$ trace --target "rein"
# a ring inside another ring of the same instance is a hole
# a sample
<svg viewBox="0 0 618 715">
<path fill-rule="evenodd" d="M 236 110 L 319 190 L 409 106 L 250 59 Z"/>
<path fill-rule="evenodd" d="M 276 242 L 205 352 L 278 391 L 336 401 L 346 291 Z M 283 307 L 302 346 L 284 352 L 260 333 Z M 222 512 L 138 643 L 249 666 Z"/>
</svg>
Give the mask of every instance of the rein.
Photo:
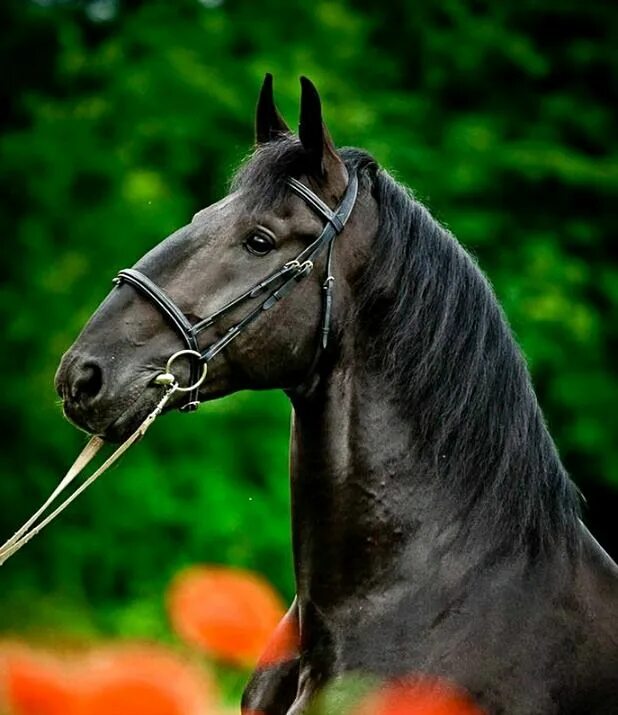
<svg viewBox="0 0 618 715">
<path fill-rule="evenodd" d="M 356 202 L 358 190 L 358 179 L 355 173 L 351 173 L 343 198 L 334 212 L 311 190 L 295 178 L 287 179 L 288 187 L 326 222 L 321 234 L 292 260 L 209 316 L 192 324 L 172 299 L 150 279 L 138 270 L 126 269 L 120 271 L 114 282 L 118 285 L 124 282 L 132 286 L 155 305 L 181 337 L 187 347 L 175 353 L 168 359 L 165 370 L 154 378 L 154 383 L 165 388 L 163 395 L 156 406 L 133 433 L 84 481 L 46 516 L 47 511 L 61 494 L 86 468 L 104 445 L 104 439 L 93 435 L 63 478 L 44 503 L 0 548 L 0 566 L 34 537 L 62 512 L 99 477 L 111 467 L 130 447 L 142 438 L 175 393 L 188 393 L 188 402 L 179 408 L 183 411 L 194 411 L 199 405 L 199 388 L 207 377 L 208 363 L 252 323 L 290 293 L 292 289 L 312 272 L 315 260 L 326 250 L 326 276 L 322 286 L 323 293 L 321 327 L 317 350 L 311 370 L 315 368 L 321 352 L 326 348 L 330 329 L 334 277 L 332 273 L 332 251 L 335 237 L 342 232 Z M 198 335 L 233 309 L 249 300 L 262 295 L 270 287 L 277 284 L 265 299 L 245 316 L 228 329 L 224 335 L 206 348 L 200 351 Z M 182 355 L 191 357 L 190 385 L 181 387 L 172 371 L 173 362 Z"/>
<path fill-rule="evenodd" d="M 155 378 L 155 383 L 165 385 L 165 393 L 156 406 L 133 433 L 88 477 L 50 513 L 41 521 L 37 522 L 57 498 L 83 471 L 98 453 L 104 444 L 104 440 L 97 435 L 91 438 L 61 481 L 41 507 L 19 528 L 17 532 L 0 547 L 0 566 L 34 537 L 63 511 L 100 476 L 112 466 L 133 444 L 140 440 L 161 413 L 166 404 L 175 392 L 191 391 L 196 386 L 181 387 L 171 372 L 171 366 L 175 359 L 189 352 L 183 349 L 171 356 L 167 363 L 166 371 Z M 197 383 L 198 388 L 207 376 L 205 370 Z"/>
</svg>

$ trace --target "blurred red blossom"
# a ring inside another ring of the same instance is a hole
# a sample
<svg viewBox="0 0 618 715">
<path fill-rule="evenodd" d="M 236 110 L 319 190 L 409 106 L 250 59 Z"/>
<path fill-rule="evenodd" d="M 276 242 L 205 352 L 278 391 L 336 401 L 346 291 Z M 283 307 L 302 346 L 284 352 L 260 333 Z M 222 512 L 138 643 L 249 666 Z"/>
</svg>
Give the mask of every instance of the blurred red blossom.
<svg viewBox="0 0 618 715">
<path fill-rule="evenodd" d="M 72 669 L 59 660 L 45 654 L 30 650 L 26 646 L 10 645 L 4 647 L 0 653 L 0 713 L 6 708 L 17 715 L 79 715 L 82 711 L 83 685 Z"/>
<path fill-rule="evenodd" d="M 109 646 L 71 656 L 54 656 L 21 646 L 7 646 L 0 651 L 0 710 L 4 707 L 16 715 L 211 715 L 215 712 L 214 687 L 201 671 L 159 646 L 130 644 Z"/>
<path fill-rule="evenodd" d="M 215 657 L 234 665 L 249 667 L 256 663 L 285 612 L 281 599 L 269 584 L 256 574 L 238 569 L 209 566 L 195 566 L 182 571 L 174 580 L 168 593 L 168 605 L 171 622 L 177 633 L 188 643 Z"/>
<path fill-rule="evenodd" d="M 401 681 L 390 683 L 367 696 L 355 707 L 350 715 L 485 715 L 484 711 L 474 703 L 468 694 L 456 685 L 445 680 L 432 677 L 418 676 Z"/>
<path fill-rule="evenodd" d="M 262 667 L 275 665 L 279 663 L 291 660 L 298 655 L 300 644 L 300 637 L 298 621 L 295 616 L 289 614 L 281 620 L 268 640 L 266 646 L 260 655 L 258 663 Z"/>
</svg>

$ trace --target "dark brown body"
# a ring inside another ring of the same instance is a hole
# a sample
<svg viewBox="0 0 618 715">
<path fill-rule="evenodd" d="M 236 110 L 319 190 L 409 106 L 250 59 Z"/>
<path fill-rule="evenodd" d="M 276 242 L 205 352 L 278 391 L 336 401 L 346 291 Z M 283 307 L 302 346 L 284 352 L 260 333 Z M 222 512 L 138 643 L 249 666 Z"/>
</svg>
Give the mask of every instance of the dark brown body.
<svg viewBox="0 0 618 715">
<path fill-rule="evenodd" d="M 333 208 L 340 201 L 352 171 L 360 178 L 359 194 L 349 222 L 335 244 L 332 273 L 335 289 L 329 345 L 316 354 L 323 291 L 320 279 L 307 279 L 209 365 L 209 379 L 200 389 L 201 400 L 218 398 L 239 389 L 285 388 L 294 408 L 291 475 L 293 541 L 297 597 L 282 627 L 298 633 L 296 653 L 260 664 L 243 698 L 243 712 L 269 715 L 306 713 L 318 692 L 348 672 L 389 680 L 414 676 L 439 676 L 459 686 L 491 715 L 613 715 L 618 713 L 618 569 L 579 521 L 578 493 L 563 469 L 537 403 L 526 366 L 489 284 L 459 244 L 366 153 L 356 150 L 336 151 L 323 125 L 316 89 L 304 79 L 299 140 L 291 135 L 274 106 L 268 77 L 258 104 L 256 155 L 239 171 L 231 196 L 206 210 L 141 259 L 136 267 L 163 288 L 191 319 L 210 314 L 291 259 L 319 234 L 323 225 L 299 198 L 286 191 L 287 176 L 299 178 Z M 124 439 L 151 409 L 161 392 L 152 380 L 181 345 L 158 311 L 126 285 L 113 290 L 63 359 L 56 380 L 68 416 L 85 429 L 113 440 Z M 262 256 L 244 249 L 256 230 L 267 236 L 270 247 Z M 203 338 L 215 341 L 244 314 L 240 308 Z M 322 262 L 313 275 L 325 275 Z"/>
</svg>

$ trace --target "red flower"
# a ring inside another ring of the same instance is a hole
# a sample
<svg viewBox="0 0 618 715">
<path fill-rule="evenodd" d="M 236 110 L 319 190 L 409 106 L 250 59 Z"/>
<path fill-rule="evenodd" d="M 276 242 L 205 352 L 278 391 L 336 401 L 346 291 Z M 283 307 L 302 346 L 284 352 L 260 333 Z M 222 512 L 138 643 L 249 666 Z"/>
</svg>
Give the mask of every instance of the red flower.
<svg viewBox="0 0 618 715">
<path fill-rule="evenodd" d="M 175 715 L 205 715 L 213 713 L 213 688 L 206 683 L 203 675 L 188 664 L 163 648 L 151 646 L 115 646 L 94 651 L 86 664 L 87 685 L 83 712 L 89 715 Z"/>
<path fill-rule="evenodd" d="M 259 666 L 265 667 L 294 659 L 298 655 L 300 643 L 300 638 L 298 622 L 295 616 L 291 615 L 286 617 L 280 621 L 275 630 L 269 638 L 265 648 L 262 652 L 259 658 Z"/>
<path fill-rule="evenodd" d="M 280 598 L 268 583 L 255 574 L 245 571 L 220 567 L 196 566 L 181 572 L 176 578 L 170 590 L 168 601 L 170 617 L 174 628 L 183 639 L 213 656 L 236 665 L 253 667 L 284 614 L 284 608 Z"/>
<path fill-rule="evenodd" d="M 9 648 L 0 655 L 0 712 L 4 705 L 17 715 L 78 715 L 80 702 L 76 697 L 69 673 L 57 661 L 19 646 Z"/>
<path fill-rule="evenodd" d="M 359 705 L 353 711 L 353 715 L 484 715 L 484 711 L 474 704 L 467 693 L 453 684 L 441 679 L 426 677 L 414 677 L 401 682 L 392 683 L 385 686 L 376 692 L 364 698 Z"/>
<path fill-rule="evenodd" d="M 52 658 L 23 647 L 7 649 L 0 657 L 0 712 L 5 707 L 17 715 L 212 715 L 215 711 L 213 705 L 213 689 L 201 673 L 163 648 L 147 645 L 125 645 L 105 648 L 70 658 Z"/>
</svg>

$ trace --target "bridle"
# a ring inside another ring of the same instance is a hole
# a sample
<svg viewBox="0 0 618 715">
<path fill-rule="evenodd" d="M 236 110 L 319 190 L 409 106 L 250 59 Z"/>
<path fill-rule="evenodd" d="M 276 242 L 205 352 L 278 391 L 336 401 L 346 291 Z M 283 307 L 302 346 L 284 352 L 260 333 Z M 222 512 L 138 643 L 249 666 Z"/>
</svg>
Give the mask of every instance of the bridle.
<svg viewBox="0 0 618 715">
<path fill-rule="evenodd" d="M 334 239 L 341 233 L 353 210 L 358 192 L 358 179 L 356 173 L 350 173 L 347 187 L 339 205 L 333 210 L 312 191 L 296 178 L 288 178 L 286 182 L 290 189 L 325 221 L 325 226 L 319 236 L 293 259 L 207 317 L 192 324 L 172 299 L 148 277 L 136 269 L 125 269 L 120 271 L 115 280 L 117 285 L 124 283 L 131 285 L 142 295 L 151 301 L 176 331 L 186 345 L 186 349 L 174 354 L 170 360 L 165 372 L 156 379 L 161 384 L 165 384 L 173 377 L 170 372 L 171 362 L 184 354 L 191 358 L 189 386 L 177 389 L 188 393 L 188 401 L 180 407 L 181 411 L 193 411 L 199 406 L 198 391 L 207 375 L 208 363 L 250 325 L 285 297 L 305 278 L 312 272 L 316 259 L 327 250 L 326 275 L 323 285 L 322 311 L 320 337 L 313 368 L 321 351 L 326 348 L 330 329 L 333 285 L 332 262 Z M 204 349 L 199 347 L 199 335 L 241 304 L 264 294 L 273 286 L 267 297 L 244 317 L 228 329 L 224 335 Z"/>
<path fill-rule="evenodd" d="M 285 297 L 305 278 L 312 272 L 316 259 L 327 250 L 326 275 L 322 288 L 323 292 L 321 326 L 317 349 L 312 368 L 314 369 L 320 354 L 326 347 L 330 331 L 333 286 L 332 263 L 334 240 L 343 230 L 355 206 L 358 190 L 358 179 L 356 173 L 350 173 L 347 187 L 339 205 L 333 211 L 315 193 L 296 178 L 288 178 L 286 182 L 291 190 L 325 221 L 325 226 L 319 236 L 293 259 L 207 317 L 192 324 L 172 299 L 146 275 L 135 269 L 125 269 L 120 271 L 115 279 L 117 286 L 125 283 L 132 286 L 153 304 L 168 321 L 184 342 L 186 348 L 174 354 L 168 362 L 166 372 L 154 379 L 160 384 L 168 384 L 174 378 L 171 372 L 171 365 L 176 358 L 186 355 L 190 358 L 190 371 L 189 386 L 176 389 L 188 393 L 188 401 L 178 409 L 182 411 L 194 411 L 199 405 L 198 392 L 207 375 L 208 363 L 250 325 Z M 241 304 L 264 294 L 269 288 L 273 288 L 264 300 L 226 331 L 224 335 L 204 349 L 199 348 L 199 335 Z"/>
<path fill-rule="evenodd" d="M 165 392 L 154 408 L 137 428 L 107 459 L 49 514 L 45 515 L 59 497 L 77 478 L 103 447 L 104 440 L 96 435 L 92 437 L 58 485 L 39 509 L 0 548 L 0 566 L 61 513 L 84 491 L 109 468 L 134 444 L 141 439 L 176 392 L 188 393 L 190 400 L 179 409 L 186 411 L 195 410 L 199 404 L 198 391 L 207 376 L 208 363 L 253 322 L 290 293 L 296 285 L 310 274 L 318 257 L 326 250 L 326 276 L 322 286 L 323 292 L 321 326 L 317 349 L 310 371 L 315 369 L 320 355 L 327 345 L 331 322 L 333 285 L 332 264 L 334 239 L 342 232 L 354 208 L 358 191 L 358 179 L 356 173 L 351 173 L 343 198 L 334 212 L 311 190 L 295 178 L 288 178 L 287 183 L 291 190 L 327 222 L 320 235 L 292 260 L 206 318 L 192 324 L 172 299 L 148 277 L 135 269 L 121 270 L 115 280 L 117 284 L 128 283 L 154 304 L 180 335 L 187 348 L 176 352 L 169 358 L 164 372 L 155 377 L 154 382 L 165 387 Z M 212 325 L 234 308 L 249 300 L 268 292 L 266 298 L 235 324 L 221 338 L 200 351 L 198 337 L 201 332 Z M 185 387 L 181 386 L 172 371 L 173 362 L 183 355 L 191 358 L 190 384 Z"/>
</svg>

